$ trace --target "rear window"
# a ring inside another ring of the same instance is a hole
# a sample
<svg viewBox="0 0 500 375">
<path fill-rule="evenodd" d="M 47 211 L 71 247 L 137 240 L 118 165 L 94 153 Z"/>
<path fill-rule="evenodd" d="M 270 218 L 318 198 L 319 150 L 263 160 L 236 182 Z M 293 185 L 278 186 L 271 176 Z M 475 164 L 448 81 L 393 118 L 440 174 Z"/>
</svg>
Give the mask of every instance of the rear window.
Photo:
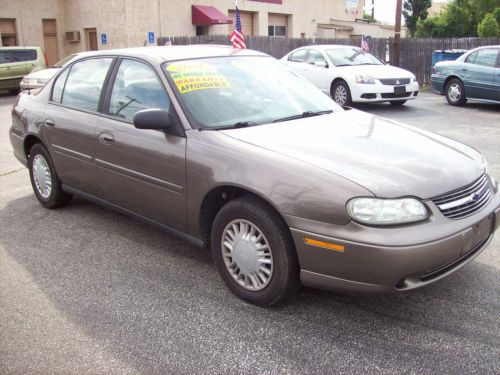
<svg viewBox="0 0 500 375">
<path fill-rule="evenodd" d="M 28 49 L 26 50 L 4 50 L 0 51 L 0 64 L 13 63 L 20 62 L 37 60 L 37 51 L 33 49 Z"/>
<path fill-rule="evenodd" d="M 305 61 L 307 50 L 305 49 L 294 52 L 290 55 L 288 60 L 291 61 L 297 62 L 301 62 Z"/>
</svg>

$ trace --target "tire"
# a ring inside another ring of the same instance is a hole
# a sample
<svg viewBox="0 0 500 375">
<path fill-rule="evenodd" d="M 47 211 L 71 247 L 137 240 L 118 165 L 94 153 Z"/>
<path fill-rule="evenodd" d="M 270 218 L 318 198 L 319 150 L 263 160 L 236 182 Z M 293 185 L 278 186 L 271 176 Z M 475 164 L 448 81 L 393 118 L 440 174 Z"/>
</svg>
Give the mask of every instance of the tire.
<svg viewBox="0 0 500 375">
<path fill-rule="evenodd" d="M 215 218 L 211 233 L 211 249 L 215 264 L 222 278 L 230 290 L 237 296 L 255 305 L 268 306 L 283 303 L 296 293 L 300 287 L 298 261 L 295 248 L 288 229 L 286 225 L 272 208 L 258 198 L 246 196 L 232 200 L 219 211 Z M 224 245 L 231 240 L 232 250 Z"/>
<path fill-rule="evenodd" d="M 467 100 L 465 93 L 465 89 L 463 84 L 461 80 L 457 78 L 452 78 L 446 85 L 445 92 L 446 98 L 449 104 L 455 106 L 461 106 L 466 104 Z"/>
<path fill-rule="evenodd" d="M 389 103 L 392 105 L 396 106 L 400 106 L 404 105 L 407 101 L 408 100 L 403 100 L 401 101 L 390 101 Z"/>
<path fill-rule="evenodd" d="M 331 89 L 331 96 L 334 101 L 338 104 L 342 106 L 352 106 L 352 99 L 349 87 L 346 82 L 342 80 L 337 80 L 339 81 L 334 82 Z"/>
<path fill-rule="evenodd" d="M 60 181 L 56 173 L 53 163 L 47 150 L 41 143 L 36 143 L 30 150 L 28 161 L 28 164 L 30 179 L 34 193 L 39 202 L 46 208 L 51 209 L 67 205 L 72 200 L 72 195 L 66 193 L 62 190 Z"/>
</svg>

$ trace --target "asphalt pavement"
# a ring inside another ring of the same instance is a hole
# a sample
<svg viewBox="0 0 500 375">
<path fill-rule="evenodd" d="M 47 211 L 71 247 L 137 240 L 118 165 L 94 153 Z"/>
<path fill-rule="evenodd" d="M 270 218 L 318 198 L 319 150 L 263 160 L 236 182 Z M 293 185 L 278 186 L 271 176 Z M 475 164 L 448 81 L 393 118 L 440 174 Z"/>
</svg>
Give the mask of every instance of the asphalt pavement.
<svg viewBox="0 0 500 375">
<path fill-rule="evenodd" d="M 208 251 L 198 249 L 134 220 L 79 199 L 64 209 L 45 210 L 32 195 L 28 172 L 14 159 L 8 137 L 10 109 L 16 97 L 0 94 L 0 374 L 73 374 L 258 373 L 324 374 L 328 373 L 389 374 L 500 374 L 500 241 L 497 236 L 486 251 L 460 271 L 441 281 L 424 288 L 404 294 L 381 296 L 340 295 L 305 288 L 287 305 L 276 308 L 258 308 L 234 297 L 219 278 Z M 457 108 L 447 105 L 443 97 L 424 92 L 417 100 L 399 108 L 384 104 L 358 107 L 364 110 L 446 135 L 469 144 L 485 154 L 495 177 L 500 178 L 500 106 L 480 104 Z"/>
</svg>

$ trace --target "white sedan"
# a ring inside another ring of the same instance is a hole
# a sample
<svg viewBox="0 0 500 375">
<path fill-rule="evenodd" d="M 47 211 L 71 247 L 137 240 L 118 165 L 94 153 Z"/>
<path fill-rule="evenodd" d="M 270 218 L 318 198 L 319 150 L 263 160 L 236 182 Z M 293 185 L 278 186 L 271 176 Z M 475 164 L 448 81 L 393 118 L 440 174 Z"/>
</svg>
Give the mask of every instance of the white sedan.
<svg viewBox="0 0 500 375">
<path fill-rule="evenodd" d="M 419 85 L 414 74 L 406 70 L 388 65 L 373 55 L 358 47 L 338 45 L 316 45 L 302 47 L 294 50 L 283 57 L 281 61 L 295 71 L 307 79 L 341 105 L 350 105 L 354 102 L 389 102 L 395 105 L 402 105 L 408 100 L 414 99 L 418 96 Z"/>
</svg>

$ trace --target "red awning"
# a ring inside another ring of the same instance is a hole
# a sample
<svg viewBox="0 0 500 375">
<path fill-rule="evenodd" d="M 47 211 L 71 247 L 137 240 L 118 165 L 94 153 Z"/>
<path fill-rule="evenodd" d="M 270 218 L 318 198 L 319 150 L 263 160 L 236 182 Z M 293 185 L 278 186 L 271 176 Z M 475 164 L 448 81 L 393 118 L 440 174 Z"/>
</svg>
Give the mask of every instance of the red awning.
<svg viewBox="0 0 500 375">
<path fill-rule="evenodd" d="M 192 25 L 202 25 L 225 24 L 232 24 L 233 21 L 213 6 L 201 5 L 192 5 Z"/>
</svg>

